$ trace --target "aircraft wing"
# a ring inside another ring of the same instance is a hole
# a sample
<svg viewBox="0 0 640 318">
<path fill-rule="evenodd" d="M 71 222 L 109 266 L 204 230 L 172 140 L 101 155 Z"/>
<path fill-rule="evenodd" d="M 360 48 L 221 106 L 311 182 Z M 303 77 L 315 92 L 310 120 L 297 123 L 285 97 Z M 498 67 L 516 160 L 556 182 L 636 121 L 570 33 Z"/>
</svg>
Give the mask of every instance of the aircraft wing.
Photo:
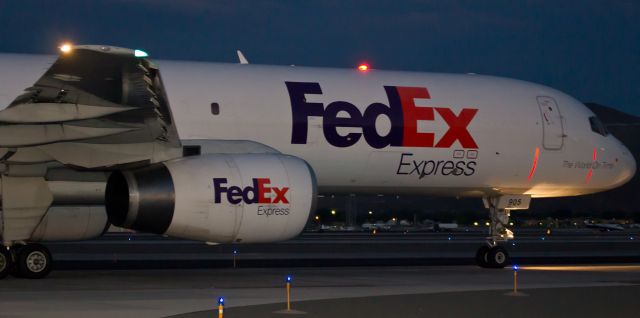
<svg viewBox="0 0 640 318">
<path fill-rule="evenodd" d="M 105 46 L 77 46 L 61 54 L 55 62 L 33 86 L 29 87 L 6 108 L 0 112 L 0 161 L 10 164 L 38 163 L 50 161 L 57 161 L 66 165 L 90 169 L 161 161 L 175 156 L 180 147 L 180 143 L 158 67 L 139 51 Z"/>
</svg>

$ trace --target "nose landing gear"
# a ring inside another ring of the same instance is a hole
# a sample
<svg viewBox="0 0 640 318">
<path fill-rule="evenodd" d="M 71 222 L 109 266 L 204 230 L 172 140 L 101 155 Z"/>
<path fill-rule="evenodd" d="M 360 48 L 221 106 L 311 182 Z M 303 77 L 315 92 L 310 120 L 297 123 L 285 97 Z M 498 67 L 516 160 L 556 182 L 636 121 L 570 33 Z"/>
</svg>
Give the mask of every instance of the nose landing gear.
<svg viewBox="0 0 640 318">
<path fill-rule="evenodd" d="M 483 246 L 478 249 L 476 255 L 476 262 L 478 266 L 485 268 L 503 268 L 510 263 L 510 258 L 508 252 L 503 247 L 497 246 Z"/>
<path fill-rule="evenodd" d="M 486 238 L 486 244 L 477 250 L 475 259 L 478 266 L 485 268 L 503 268 L 510 263 L 510 255 L 504 247 L 499 246 L 499 243 L 508 241 L 514 238 L 513 232 L 507 228 L 511 210 L 520 209 L 528 209 L 530 201 L 530 196 L 512 195 L 506 196 L 483 198 L 484 206 L 489 209 L 490 218 L 489 237 Z"/>
</svg>

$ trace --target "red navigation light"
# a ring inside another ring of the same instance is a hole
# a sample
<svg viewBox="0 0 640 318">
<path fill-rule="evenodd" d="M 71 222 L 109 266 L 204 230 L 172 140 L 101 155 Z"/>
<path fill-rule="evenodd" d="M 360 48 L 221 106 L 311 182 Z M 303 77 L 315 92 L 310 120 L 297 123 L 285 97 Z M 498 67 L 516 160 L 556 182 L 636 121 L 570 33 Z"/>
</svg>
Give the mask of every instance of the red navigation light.
<svg viewBox="0 0 640 318">
<path fill-rule="evenodd" d="M 589 171 L 585 180 L 585 184 L 588 184 L 593 174 L 593 169 L 592 167 Z M 593 153 L 593 159 L 595 165 L 597 162 L 597 148 L 594 148 Z"/>
<path fill-rule="evenodd" d="M 536 170 L 539 157 L 539 149 L 540 148 L 536 147 L 532 165 L 528 178 L 529 181 L 531 181 L 534 175 L 535 171 Z"/>
<path fill-rule="evenodd" d="M 362 72 L 367 72 L 369 69 L 369 65 L 365 63 L 358 65 L 358 70 Z"/>
</svg>

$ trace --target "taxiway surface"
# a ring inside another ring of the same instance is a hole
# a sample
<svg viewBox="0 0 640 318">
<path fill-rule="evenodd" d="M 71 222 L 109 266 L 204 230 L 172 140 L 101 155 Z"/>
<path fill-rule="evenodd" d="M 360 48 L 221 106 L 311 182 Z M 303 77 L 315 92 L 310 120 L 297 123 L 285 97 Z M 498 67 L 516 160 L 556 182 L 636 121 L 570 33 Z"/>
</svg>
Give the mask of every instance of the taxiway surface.
<svg viewBox="0 0 640 318">
<path fill-rule="evenodd" d="M 468 266 L 308 268 L 256 268 L 189 270 L 55 271 L 45 280 L 29 280 L 10 278 L 0 281 L 0 317 L 211 317 L 217 314 L 217 298 L 224 295 L 226 301 L 225 317 L 263 317 L 278 316 L 274 311 L 284 309 L 285 294 L 284 281 L 286 275 L 293 275 L 293 309 L 307 312 L 307 317 L 424 317 L 436 315 L 440 317 L 597 317 L 618 315 L 637 316 L 637 296 L 640 291 L 640 265 L 599 265 L 563 266 L 523 266 L 518 274 L 519 290 L 529 296 L 517 297 L 506 295 L 513 285 L 513 273 L 511 269 L 489 270 Z"/>
<path fill-rule="evenodd" d="M 293 240 L 274 244 L 226 245 L 209 246 L 202 243 L 138 234 L 109 234 L 96 240 L 47 244 L 53 253 L 55 270 L 44 280 L 29 280 L 10 277 L 0 281 L 0 317 L 210 317 L 216 315 L 218 296 L 226 297 L 226 317 L 261 317 L 278 316 L 272 312 L 285 308 L 284 276 L 293 275 L 293 308 L 307 313 L 307 317 L 503 317 L 597 317 L 617 315 L 637 316 L 637 296 L 640 291 L 640 266 L 629 262 L 640 263 L 640 243 L 637 232 L 596 232 L 556 231 L 551 236 L 541 231 L 520 231 L 518 239 L 507 245 L 521 269 L 518 276 L 520 290 L 529 296 L 515 297 L 505 295 L 513 286 L 513 271 L 509 269 L 492 270 L 460 265 L 472 263 L 475 250 L 483 240 L 481 231 L 451 233 L 307 233 Z M 232 268 L 234 249 L 238 268 Z M 580 266 L 560 265 L 564 263 L 584 263 Z"/>
<path fill-rule="evenodd" d="M 239 267 L 270 267 L 396 265 L 473 265 L 476 251 L 484 242 L 484 232 L 475 230 L 446 233 L 419 232 L 381 233 L 374 235 L 362 232 L 328 233 L 305 233 L 293 240 L 269 244 L 209 245 L 199 242 L 167 238 L 155 235 L 140 234 L 112 233 L 94 240 L 78 242 L 58 242 L 47 244 L 53 254 L 56 269 L 145 269 L 232 267 L 234 255 Z M 542 230 L 519 230 L 517 239 L 504 245 L 517 262 L 531 264 L 640 262 L 640 237 L 638 232 L 596 232 L 588 230 L 558 230 L 549 235 Z"/>
</svg>

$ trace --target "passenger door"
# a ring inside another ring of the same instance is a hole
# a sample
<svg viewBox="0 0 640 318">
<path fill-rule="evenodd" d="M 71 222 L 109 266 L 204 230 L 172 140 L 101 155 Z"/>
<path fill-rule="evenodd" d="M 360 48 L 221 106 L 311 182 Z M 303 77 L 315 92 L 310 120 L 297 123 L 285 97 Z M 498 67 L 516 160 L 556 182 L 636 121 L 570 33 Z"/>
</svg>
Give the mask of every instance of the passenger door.
<svg viewBox="0 0 640 318">
<path fill-rule="evenodd" d="M 559 108 L 556 102 L 552 97 L 544 96 L 538 96 L 537 99 L 542 119 L 543 137 L 543 147 L 548 150 L 560 150 L 563 146 L 564 138 L 563 119 Z"/>
</svg>

